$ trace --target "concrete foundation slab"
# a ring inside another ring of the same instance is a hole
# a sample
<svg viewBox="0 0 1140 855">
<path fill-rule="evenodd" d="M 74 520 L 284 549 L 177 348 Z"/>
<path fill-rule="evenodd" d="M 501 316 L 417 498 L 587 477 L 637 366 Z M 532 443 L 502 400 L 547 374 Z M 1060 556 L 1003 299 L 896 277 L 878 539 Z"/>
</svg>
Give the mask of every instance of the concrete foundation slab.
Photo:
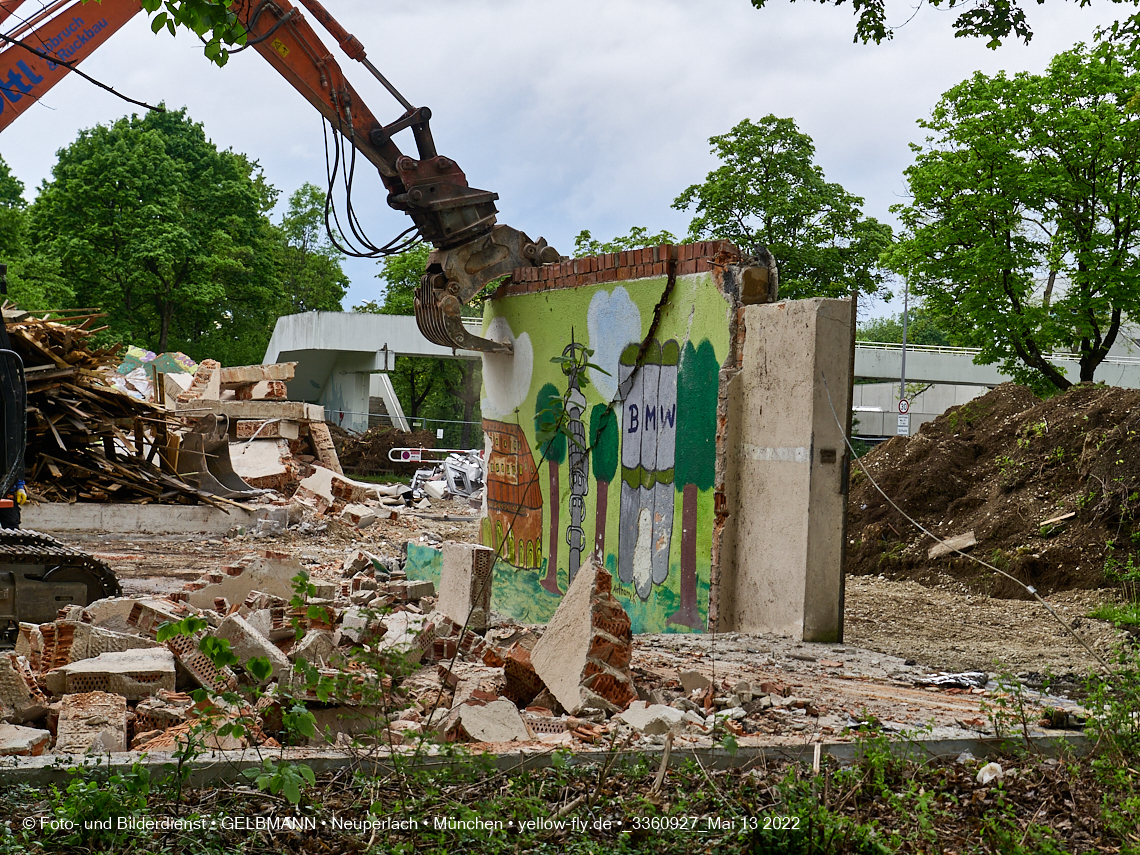
<svg viewBox="0 0 1140 855">
<path fill-rule="evenodd" d="M 259 512 L 253 509 L 247 510 L 227 506 L 228 510 L 208 506 L 89 503 L 38 503 L 26 505 L 22 512 L 23 528 L 47 533 L 94 532 L 109 534 L 223 534 L 236 527 L 253 527 L 259 517 Z"/>
</svg>

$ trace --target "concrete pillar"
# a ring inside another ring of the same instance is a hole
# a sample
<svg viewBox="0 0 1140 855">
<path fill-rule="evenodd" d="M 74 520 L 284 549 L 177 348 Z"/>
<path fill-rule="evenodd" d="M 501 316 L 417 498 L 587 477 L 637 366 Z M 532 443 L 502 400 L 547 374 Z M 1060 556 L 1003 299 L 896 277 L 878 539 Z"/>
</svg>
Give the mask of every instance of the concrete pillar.
<svg viewBox="0 0 1140 855">
<path fill-rule="evenodd" d="M 850 406 L 851 309 L 849 300 L 816 299 L 747 306 L 744 311 L 746 333 L 740 370 L 731 379 L 727 390 L 729 426 L 725 486 L 729 516 L 721 549 L 719 629 L 746 632 L 774 632 L 810 641 L 840 641 L 842 636 L 843 549 L 845 518 L 847 456 L 840 423 L 845 425 Z"/>
</svg>

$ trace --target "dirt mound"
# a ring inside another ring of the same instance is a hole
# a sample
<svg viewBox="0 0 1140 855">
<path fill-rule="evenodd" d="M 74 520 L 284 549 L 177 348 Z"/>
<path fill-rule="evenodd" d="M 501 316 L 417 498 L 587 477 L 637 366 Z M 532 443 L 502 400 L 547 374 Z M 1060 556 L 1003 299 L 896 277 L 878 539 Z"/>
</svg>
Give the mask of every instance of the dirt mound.
<svg viewBox="0 0 1140 855">
<path fill-rule="evenodd" d="M 1103 587 L 1105 561 L 1126 562 L 1133 554 L 1140 561 L 1140 390 L 1084 385 L 1042 402 L 1026 388 L 1007 383 L 965 405 L 952 408 L 908 438 L 896 436 L 862 458 L 862 466 L 901 508 L 942 539 L 974 531 L 977 555 L 1043 592 Z M 1029 597 L 1019 586 L 960 556 L 927 558 L 934 540 L 918 531 L 880 496 L 857 463 L 853 468 L 849 508 L 847 573 L 860 575 L 873 574 L 930 583 L 947 575 L 993 597 Z"/>
<path fill-rule="evenodd" d="M 372 427 L 359 436 L 342 429 L 330 427 L 334 442 L 342 467 L 346 473 L 358 475 L 370 475 L 392 473 L 409 477 L 415 474 L 416 469 L 426 465 L 421 463 L 397 463 L 389 460 L 389 451 L 394 448 L 433 448 L 436 441 L 435 432 L 428 430 L 405 432 L 385 426 Z"/>
</svg>

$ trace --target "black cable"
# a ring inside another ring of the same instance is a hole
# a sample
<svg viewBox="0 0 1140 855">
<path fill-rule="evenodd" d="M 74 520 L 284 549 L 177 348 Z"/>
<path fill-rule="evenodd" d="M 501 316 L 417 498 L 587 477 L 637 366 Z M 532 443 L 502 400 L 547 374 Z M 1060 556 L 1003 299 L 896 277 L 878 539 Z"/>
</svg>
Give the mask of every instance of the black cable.
<svg viewBox="0 0 1140 855">
<path fill-rule="evenodd" d="M 145 102 L 133 99 L 118 92 L 110 86 L 99 81 L 78 69 L 74 63 L 65 61 L 58 57 L 27 45 L 4 34 L 0 34 L 0 41 L 26 50 L 37 56 L 57 65 L 67 68 L 85 80 L 129 103 L 155 112 L 166 112 L 164 107 L 151 105 Z M 38 97 L 32 96 L 38 101 Z"/>
<path fill-rule="evenodd" d="M 324 215 L 326 231 L 333 246 L 344 255 L 357 258 L 381 258 L 406 252 L 423 242 L 414 224 L 381 246 L 377 246 L 366 236 L 351 201 L 355 174 L 353 165 L 350 169 L 343 151 L 341 137 L 343 132 L 326 119 L 322 124 L 325 141 L 326 170 L 327 186 Z M 352 245 L 353 241 L 347 239 L 335 202 L 334 193 L 338 177 L 343 175 L 346 191 L 346 215 L 349 226 L 347 232 L 359 247 Z M 330 158 L 329 130 L 332 134 L 332 153 Z M 353 162 L 355 160 L 356 146 L 351 146 Z"/>
</svg>

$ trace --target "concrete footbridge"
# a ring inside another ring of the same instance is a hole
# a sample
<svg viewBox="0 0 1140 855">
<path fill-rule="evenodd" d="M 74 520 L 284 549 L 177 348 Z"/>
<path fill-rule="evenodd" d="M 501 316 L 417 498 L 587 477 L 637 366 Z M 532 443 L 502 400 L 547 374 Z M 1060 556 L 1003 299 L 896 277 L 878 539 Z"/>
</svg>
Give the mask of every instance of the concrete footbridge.
<svg viewBox="0 0 1140 855">
<path fill-rule="evenodd" d="M 393 369 L 397 357 L 421 357 L 479 359 L 477 352 L 440 347 L 423 337 L 413 316 L 313 311 L 279 317 L 263 361 L 267 363 L 293 361 L 298 363 L 294 380 L 288 383 L 288 393 L 291 400 L 319 403 L 325 407 L 327 419 L 358 433 L 368 429 L 369 397 L 381 397 L 393 424 L 405 432 L 409 427 L 387 373 Z M 479 318 L 463 322 L 475 335 L 482 335 L 482 323 Z"/>
<path fill-rule="evenodd" d="M 1010 381 L 1010 377 L 1001 373 L 996 365 L 974 364 L 974 358 L 980 353 L 979 349 L 907 344 L 906 350 L 906 382 L 982 386 L 994 386 Z M 902 368 L 902 344 L 860 341 L 856 343 L 854 377 L 898 381 Z M 1097 367 L 1095 380 L 1109 385 L 1130 388 L 1140 388 L 1140 356 L 1110 356 Z M 1079 355 L 1070 353 L 1052 353 L 1047 357 L 1052 364 L 1063 370 L 1066 377 L 1076 381 L 1079 377 Z"/>
</svg>

